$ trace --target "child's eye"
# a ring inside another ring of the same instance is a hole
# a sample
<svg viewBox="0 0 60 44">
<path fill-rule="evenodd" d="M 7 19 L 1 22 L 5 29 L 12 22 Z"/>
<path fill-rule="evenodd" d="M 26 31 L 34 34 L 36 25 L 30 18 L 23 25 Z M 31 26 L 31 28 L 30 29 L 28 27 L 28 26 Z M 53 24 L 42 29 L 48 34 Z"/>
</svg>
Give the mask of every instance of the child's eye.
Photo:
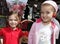
<svg viewBox="0 0 60 44">
<path fill-rule="evenodd" d="M 17 19 L 13 20 L 15 21 L 19 20 Z"/>
<path fill-rule="evenodd" d="M 19 19 L 9 19 L 9 21 L 17 21 Z"/>
<path fill-rule="evenodd" d="M 48 14 L 51 12 L 46 12 Z"/>
<path fill-rule="evenodd" d="M 9 21 L 12 21 L 12 19 L 9 19 Z"/>
<path fill-rule="evenodd" d="M 42 14 L 45 12 L 40 12 Z"/>
</svg>

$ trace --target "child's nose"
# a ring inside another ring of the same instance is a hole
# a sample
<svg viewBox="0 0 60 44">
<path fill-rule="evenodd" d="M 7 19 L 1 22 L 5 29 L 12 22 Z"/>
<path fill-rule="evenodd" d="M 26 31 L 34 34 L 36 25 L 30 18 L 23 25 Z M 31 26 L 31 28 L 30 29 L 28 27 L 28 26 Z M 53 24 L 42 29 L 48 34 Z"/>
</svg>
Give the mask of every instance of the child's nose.
<svg viewBox="0 0 60 44">
<path fill-rule="evenodd" d="M 14 23 L 16 21 L 13 20 L 12 22 Z"/>
<path fill-rule="evenodd" d="M 47 13 L 43 14 L 43 16 L 48 16 L 45 14 Z"/>
</svg>

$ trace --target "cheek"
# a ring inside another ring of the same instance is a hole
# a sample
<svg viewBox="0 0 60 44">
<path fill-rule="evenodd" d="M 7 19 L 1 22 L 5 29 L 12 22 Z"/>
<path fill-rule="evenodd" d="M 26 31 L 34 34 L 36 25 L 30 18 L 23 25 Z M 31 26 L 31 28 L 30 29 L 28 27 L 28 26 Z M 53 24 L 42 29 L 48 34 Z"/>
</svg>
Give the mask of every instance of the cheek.
<svg viewBox="0 0 60 44">
<path fill-rule="evenodd" d="M 19 24 L 19 21 L 15 21 L 16 24 Z"/>
<path fill-rule="evenodd" d="M 8 21 L 9 25 L 11 22 L 12 21 Z"/>
<path fill-rule="evenodd" d="M 48 15 L 49 18 L 52 18 L 53 16 L 53 14 Z"/>
<path fill-rule="evenodd" d="M 16 22 L 16 24 L 19 24 L 19 22 Z"/>
<path fill-rule="evenodd" d="M 19 23 L 16 21 L 12 23 L 17 24 Z"/>
<path fill-rule="evenodd" d="M 42 13 L 41 16 L 40 14 L 41 18 L 43 17 Z"/>
<path fill-rule="evenodd" d="M 11 25 L 12 24 L 9 20 L 8 23 L 8 25 Z"/>
<path fill-rule="evenodd" d="M 51 18 L 53 17 L 49 15 L 48 17 Z"/>
<path fill-rule="evenodd" d="M 10 21 L 7 23 L 12 24 L 18 24 L 20 22 L 16 21 Z"/>
</svg>

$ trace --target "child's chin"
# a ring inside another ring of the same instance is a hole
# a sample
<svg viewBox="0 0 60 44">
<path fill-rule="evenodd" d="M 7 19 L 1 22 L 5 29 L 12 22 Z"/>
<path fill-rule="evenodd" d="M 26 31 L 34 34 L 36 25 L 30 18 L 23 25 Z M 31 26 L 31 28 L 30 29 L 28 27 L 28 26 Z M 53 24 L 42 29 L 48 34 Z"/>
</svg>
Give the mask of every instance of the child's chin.
<svg viewBox="0 0 60 44">
<path fill-rule="evenodd" d="M 50 22 L 47 20 L 43 20 L 44 23 Z"/>
<path fill-rule="evenodd" d="M 10 27 L 15 28 L 17 26 L 12 26 Z"/>
</svg>

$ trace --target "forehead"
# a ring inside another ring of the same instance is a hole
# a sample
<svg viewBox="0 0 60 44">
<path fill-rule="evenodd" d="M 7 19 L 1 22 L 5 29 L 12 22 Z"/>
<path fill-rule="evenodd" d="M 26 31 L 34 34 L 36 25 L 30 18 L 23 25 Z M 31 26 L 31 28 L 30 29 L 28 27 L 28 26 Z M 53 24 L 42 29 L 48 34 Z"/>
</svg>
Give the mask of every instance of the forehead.
<svg viewBox="0 0 60 44">
<path fill-rule="evenodd" d="M 48 4 L 45 4 L 41 5 L 41 10 L 49 10 L 54 11 L 54 7 L 52 5 Z"/>
<path fill-rule="evenodd" d="M 19 14 L 13 14 L 9 16 L 10 19 L 14 19 L 19 18 L 18 15 Z"/>
</svg>

